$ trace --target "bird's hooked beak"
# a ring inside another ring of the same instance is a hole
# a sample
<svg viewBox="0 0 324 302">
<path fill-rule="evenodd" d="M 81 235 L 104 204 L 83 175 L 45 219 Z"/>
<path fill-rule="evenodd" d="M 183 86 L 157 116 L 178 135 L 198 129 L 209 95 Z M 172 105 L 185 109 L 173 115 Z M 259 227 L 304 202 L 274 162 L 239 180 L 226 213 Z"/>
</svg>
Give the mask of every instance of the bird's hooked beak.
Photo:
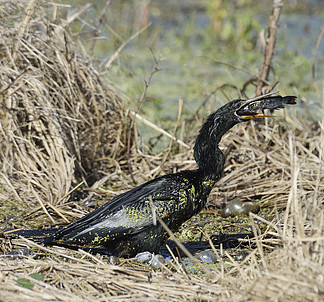
<svg viewBox="0 0 324 302">
<path fill-rule="evenodd" d="M 265 94 L 246 100 L 242 100 L 242 101 L 239 107 L 235 112 L 238 117 L 242 120 L 247 120 L 261 118 L 269 117 L 273 117 L 273 115 L 265 115 L 264 112 L 265 109 L 270 109 L 274 110 L 277 109 L 284 108 L 284 104 L 295 104 L 296 97 L 291 96 L 287 97 L 280 97 L 282 96 L 274 97 L 268 97 L 271 95 L 278 92 L 272 92 Z"/>
</svg>

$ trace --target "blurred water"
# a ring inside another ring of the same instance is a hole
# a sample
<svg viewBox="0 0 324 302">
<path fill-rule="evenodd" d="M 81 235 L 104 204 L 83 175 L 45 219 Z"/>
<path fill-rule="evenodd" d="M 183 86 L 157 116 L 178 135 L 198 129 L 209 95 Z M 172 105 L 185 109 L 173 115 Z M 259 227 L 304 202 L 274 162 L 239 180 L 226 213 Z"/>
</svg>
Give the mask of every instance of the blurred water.
<svg viewBox="0 0 324 302">
<path fill-rule="evenodd" d="M 106 22 L 125 39 L 141 27 L 138 17 L 145 11 L 150 28 L 128 44 L 122 51 L 114 64 L 116 68 L 110 70 L 109 75 L 115 83 L 133 99 L 135 103 L 143 88 L 143 81 L 149 74 L 154 62 L 150 47 L 154 50 L 155 56 L 161 54 L 164 60 L 159 64 L 160 72 L 154 75 L 147 94 L 149 100 L 141 108 L 143 114 L 153 119 L 176 119 L 179 96 L 184 100 L 184 110 L 192 114 L 215 88 L 225 83 L 241 88 L 253 75 L 257 75 L 262 64 L 263 57 L 261 44 L 252 47 L 250 51 L 233 49 L 224 54 L 225 45 L 214 45 L 212 41 L 211 14 L 207 7 L 209 1 L 190 0 L 186 1 L 157 0 L 149 1 L 142 0 L 135 3 L 131 1 L 122 2 L 114 1 L 107 12 Z M 272 84 L 278 79 L 280 83 L 280 89 L 282 94 L 295 94 L 304 99 L 309 109 L 319 117 L 322 88 L 324 84 L 324 41 L 321 42 L 317 55 L 316 68 L 316 83 L 320 89 L 314 90 L 311 66 L 320 29 L 324 19 L 324 0 L 286 0 L 280 17 L 276 47 L 276 53 L 273 59 L 275 74 L 270 80 Z M 258 1 L 252 16 L 259 24 L 259 29 L 251 28 L 256 40 L 258 36 L 263 28 L 266 36 L 268 19 L 273 1 Z M 102 33 L 107 36 L 106 42 L 102 40 L 96 44 L 96 56 L 108 59 L 121 43 L 117 41 L 115 48 L 111 49 L 111 32 L 102 26 Z M 210 101 L 211 111 L 229 99 L 239 97 L 239 92 L 234 88 L 225 92 L 226 96 L 219 91 Z M 243 72 L 231 67 L 215 63 L 206 56 L 227 62 L 238 68 L 245 68 L 249 73 Z M 233 1 L 233 7 L 227 7 L 227 18 L 233 18 L 231 9 L 237 9 Z M 243 17 L 251 8 L 247 6 L 239 11 Z M 246 93 L 252 98 L 255 92 L 252 85 Z M 92 15 L 92 21 L 98 19 L 99 11 Z M 120 27 L 131 29 L 128 33 L 122 31 Z M 302 3 L 302 8 L 297 8 L 293 5 Z M 218 46 L 223 48 L 223 53 L 217 51 Z M 237 37 L 243 41 L 246 37 Z M 147 11 L 143 8 L 149 4 Z M 130 5 L 124 8 L 126 2 Z"/>
<path fill-rule="evenodd" d="M 314 53 L 317 39 L 320 31 L 320 28 L 324 20 L 324 18 L 319 16 L 313 16 L 298 14 L 292 15 L 283 15 L 280 21 L 279 34 L 278 39 L 286 41 L 285 48 L 288 48 L 290 50 L 295 50 L 299 54 L 304 55 L 306 58 L 311 59 Z M 318 56 L 323 58 L 324 52 L 324 41 L 322 41 L 318 50 Z M 283 49 L 279 50 L 283 52 Z M 324 6 L 324 0 L 323 3 Z"/>
<path fill-rule="evenodd" d="M 149 19 L 151 23 L 150 32 L 159 31 L 158 39 L 152 44 L 135 43 L 128 46 L 126 51 L 130 54 L 137 52 L 131 65 L 135 68 L 141 66 L 151 66 L 149 51 L 143 57 L 143 49 L 150 47 L 163 53 L 166 60 L 159 64 L 163 70 L 158 76 L 158 81 L 154 80 L 150 88 L 156 98 L 163 100 L 166 116 L 172 118 L 176 115 L 177 101 L 179 97 L 185 98 L 185 103 L 194 110 L 203 101 L 201 95 L 204 90 L 208 92 L 212 87 L 222 83 L 222 79 L 230 81 L 234 85 L 248 79 L 248 75 L 212 65 L 210 61 L 198 61 L 198 57 L 205 53 L 201 48 L 208 38 L 207 30 L 210 23 L 210 14 L 203 8 L 190 9 L 190 5 L 184 5 L 179 2 L 174 3 L 170 1 L 162 2 L 152 0 Z M 273 60 L 278 72 L 285 68 L 279 79 L 288 93 L 294 93 L 293 88 L 289 92 L 290 87 L 297 86 L 297 91 L 310 100 L 308 105 L 311 110 L 318 112 L 318 107 L 313 105 L 321 101 L 321 97 L 311 88 L 312 82 L 311 64 L 315 51 L 316 43 L 324 17 L 317 11 L 321 6 L 324 14 L 324 0 L 315 0 L 311 1 L 304 1 L 307 5 L 304 11 L 296 11 L 292 12 L 287 9 L 283 9 L 280 18 L 277 38 L 276 53 Z M 323 85 L 324 75 L 324 41 L 322 41 L 317 53 L 316 78 L 319 85 Z M 268 20 L 268 16 L 271 11 L 271 5 L 255 12 L 254 17 L 266 31 Z M 202 80 L 202 88 L 200 92 L 190 91 L 194 78 Z M 185 52 L 191 55 L 192 59 L 184 64 L 178 58 L 178 53 Z M 302 58 L 298 61 L 297 56 L 303 56 L 309 67 L 305 71 Z M 179 43 L 179 37 L 185 36 L 186 40 L 185 46 Z M 187 27 L 190 21 L 193 29 L 188 36 Z M 282 63 L 279 57 L 290 56 Z M 292 74 L 296 75 L 292 82 L 288 81 Z M 306 88 L 299 88 L 298 79 Z M 158 8 L 160 14 L 154 14 L 154 8 Z M 251 73 L 257 74 L 256 70 L 252 68 Z M 259 69 L 262 63 L 262 58 L 260 58 Z M 169 110 L 173 103 L 174 110 Z M 173 46 L 179 44 L 178 50 Z M 244 68 L 244 58 L 241 64 Z M 201 35 L 205 29 L 205 36 Z M 231 62 L 228 58 L 223 60 Z M 221 56 L 216 59 L 223 59 Z M 230 77 L 225 73 L 230 73 Z"/>
</svg>

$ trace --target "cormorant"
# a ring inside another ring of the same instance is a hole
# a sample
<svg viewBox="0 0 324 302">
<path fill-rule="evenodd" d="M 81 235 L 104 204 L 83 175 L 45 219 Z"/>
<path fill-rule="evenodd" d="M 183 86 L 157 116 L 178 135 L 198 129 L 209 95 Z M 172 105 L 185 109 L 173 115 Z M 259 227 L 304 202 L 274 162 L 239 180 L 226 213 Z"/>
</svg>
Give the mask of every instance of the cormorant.
<svg viewBox="0 0 324 302">
<path fill-rule="evenodd" d="M 263 109 L 283 109 L 285 104 L 295 104 L 296 96 L 273 96 L 269 93 L 249 100 L 236 99 L 226 104 L 209 116 L 201 128 L 194 145 L 194 158 L 198 165 L 198 169 L 181 171 L 177 173 L 162 176 L 147 182 L 127 192 L 115 197 L 111 200 L 97 209 L 63 228 L 59 229 L 53 234 L 44 239 L 42 243 L 46 245 L 61 245 L 69 247 L 92 248 L 98 247 L 103 248 L 113 255 L 133 257 L 140 252 L 147 251 L 158 253 L 160 248 L 168 238 L 168 234 L 159 222 L 155 219 L 156 215 L 174 232 L 186 221 L 203 209 L 206 203 L 208 195 L 223 172 L 225 159 L 218 145 L 223 135 L 236 124 L 252 119 L 265 117 Z"/>
</svg>

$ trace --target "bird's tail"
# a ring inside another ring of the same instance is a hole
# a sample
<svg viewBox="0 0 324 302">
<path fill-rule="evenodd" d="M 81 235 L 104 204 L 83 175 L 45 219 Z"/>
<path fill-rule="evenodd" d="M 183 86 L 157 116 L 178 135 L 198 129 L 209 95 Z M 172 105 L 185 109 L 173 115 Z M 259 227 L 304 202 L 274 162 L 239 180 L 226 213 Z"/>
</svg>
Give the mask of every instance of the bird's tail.
<svg viewBox="0 0 324 302">
<path fill-rule="evenodd" d="M 41 240 L 47 237 L 52 235 L 63 228 L 47 228 L 43 229 L 25 230 L 17 229 L 6 229 L 0 233 L 0 237 L 16 237 L 23 236 L 21 237 L 36 239 Z"/>
</svg>

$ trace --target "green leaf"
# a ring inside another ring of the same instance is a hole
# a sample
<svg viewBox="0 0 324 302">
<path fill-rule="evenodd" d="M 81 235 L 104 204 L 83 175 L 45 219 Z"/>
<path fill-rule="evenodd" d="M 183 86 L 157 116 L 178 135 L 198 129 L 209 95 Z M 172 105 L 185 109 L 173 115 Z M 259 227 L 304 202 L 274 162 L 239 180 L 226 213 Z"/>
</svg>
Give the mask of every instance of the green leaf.
<svg viewBox="0 0 324 302">
<path fill-rule="evenodd" d="M 24 278 L 20 278 L 16 280 L 16 283 L 21 286 L 25 288 L 32 289 L 34 286 L 35 285 L 31 283 L 30 280 Z"/>
<path fill-rule="evenodd" d="M 44 275 L 42 274 L 37 273 L 33 273 L 29 275 L 31 277 L 36 280 L 44 281 L 42 280 L 44 280 Z"/>
</svg>

